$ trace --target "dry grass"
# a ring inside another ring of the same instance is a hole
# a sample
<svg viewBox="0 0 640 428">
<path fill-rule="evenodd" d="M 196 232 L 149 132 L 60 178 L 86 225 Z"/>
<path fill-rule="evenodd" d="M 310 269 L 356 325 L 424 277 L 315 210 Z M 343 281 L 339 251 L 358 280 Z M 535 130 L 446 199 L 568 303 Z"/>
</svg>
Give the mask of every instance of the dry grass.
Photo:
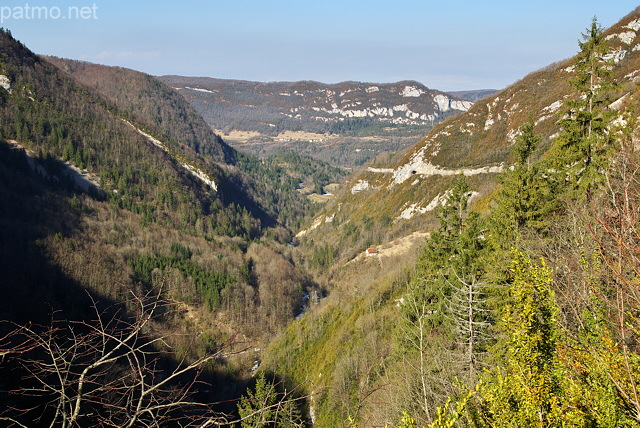
<svg viewBox="0 0 640 428">
<path fill-rule="evenodd" d="M 316 203 L 326 203 L 330 201 L 335 196 L 327 194 L 323 195 L 316 194 L 318 193 L 313 193 L 308 196 L 308 198 L 312 201 Z"/>
</svg>

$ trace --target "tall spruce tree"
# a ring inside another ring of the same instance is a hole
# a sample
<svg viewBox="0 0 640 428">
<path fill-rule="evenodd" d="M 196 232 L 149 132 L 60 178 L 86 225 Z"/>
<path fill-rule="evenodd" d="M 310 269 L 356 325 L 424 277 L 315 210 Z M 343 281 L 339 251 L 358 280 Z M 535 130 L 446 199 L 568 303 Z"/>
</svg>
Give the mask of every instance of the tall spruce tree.
<svg viewBox="0 0 640 428">
<path fill-rule="evenodd" d="M 511 151 L 515 161 L 512 168 L 504 172 L 500 178 L 500 186 L 496 198 L 496 204 L 491 215 L 492 235 L 497 245 L 506 251 L 519 241 L 524 230 L 528 229 L 544 233 L 549 225 L 550 216 L 558 207 L 555 185 L 546 172 L 547 166 L 539 161 L 532 161 L 532 155 L 540 143 L 540 136 L 534 133 L 534 121 L 529 121 L 521 127 Z"/>
<path fill-rule="evenodd" d="M 446 299 L 447 316 L 452 324 L 455 335 L 454 342 L 471 379 L 475 378 L 480 362 L 479 356 L 484 353 L 484 348 L 489 338 L 489 333 L 492 323 L 491 310 L 488 303 L 490 293 L 492 288 L 485 276 L 489 245 L 484 238 L 485 228 L 484 222 L 477 213 L 471 212 L 467 218 L 465 225 L 457 239 L 455 252 L 449 260 L 449 275 L 445 278 L 451 290 Z"/>
<path fill-rule="evenodd" d="M 564 105 L 563 116 L 558 122 L 563 131 L 556 139 L 554 143 L 556 151 L 556 167 L 560 175 L 560 179 L 568 184 L 568 195 L 575 197 L 589 197 L 593 189 L 602 179 L 603 173 L 608 165 L 608 155 L 613 147 L 613 136 L 609 129 L 615 113 L 608 108 L 612 101 L 613 93 L 617 87 L 613 80 L 612 61 L 607 59 L 608 49 L 607 41 L 603 34 L 603 29 L 594 17 L 591 26 L 583 35 L 583 41 L 579 42 L 580 50 L 573 64 L 575 76 L 570 82 L 576 92 L 575 96 L 565 101 Z"/>
</svg>

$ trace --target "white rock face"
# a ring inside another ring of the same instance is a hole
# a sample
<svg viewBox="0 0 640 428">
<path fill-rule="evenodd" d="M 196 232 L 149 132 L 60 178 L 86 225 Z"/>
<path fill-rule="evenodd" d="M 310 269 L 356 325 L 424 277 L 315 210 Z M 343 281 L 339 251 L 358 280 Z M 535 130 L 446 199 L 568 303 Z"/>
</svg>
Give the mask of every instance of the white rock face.
<svg viewBox="0 0 640 428">
<path fill-rule="evenodd" d="M 337 103 L 331 103 L 331 109 L 320 107 L 310 107 L 313 111 L 326 113 L 334 115 L 338 114 L 344 117 L 349 118 L 378 117 L 385 117 L 392 118 L 392 123 L 400 123 L 417 124 L 419 119 L 422 121 L 433 120 L 435 117 L 431 115 L 421 114 L 410 110 L 406 104 L 397 105 L 392 107 L 380 107 L 366 108 L 359 110 L 348 108 L 355 106 L 347 104 L 340 108 Z M 395 114 L 399 112 L 404 112 L 404 117 L 399 117 Z M 323 117 L 316 117 L 317 120 L 331 120 Z"/>
<path fill-rule="evenodd" d="M 627 31 L 625 32 L 619 33 L 616 35 L 622 42 L 628 45 L 632 43 L 636 36 L 637 35 L 635 31 Z"/>
<path fill-rule="evenodd" d="M 450 190 L 442 194 L 438 194 L 427 206 L 423 207 L 419 207 L 417 203 L 412 204 L 403 210 L 396 220 L 406 219 L 405 220 L 411 219 L 414 215 L 419 214 L 423 214 L 434 210 L 438 206 L 444 206 L 445 203 L 451 192 Z"/>
<path fill-rule="evenodd" d="M 460 174 L 467 176 L 490 173 L 499 173 L 503 171 L 503 165 L 493 166 L 488 166 L 477 168 L 470 168 L 448 169 L 435 165 L 423 159 L 425 147 L 413 156 L 411 161 L 395 170 L 393 174 L 393 181 L 390 186 L 400 184 L 416 174 L 427 176 L 435 175 L 448 176 Z"/>
<path fill-rule="evenodd" d="M 351 194 L 355 194 L 362 191 L 368 190 L 370 187 L 369 182 L 365 180 L 358 180 L 355 185 L 351 188 Z"/>
<path fill-rule="evenodd" d="M 208 93 L 215 93 L 219 91 L 214 91 L 201 88 L 189 87 L 185 87 L 185 89 L 201 92 Z"/>
<path fill-rule="evenodd" d="M 324 216 L 320 216 L 315 219 L 314 220 L 313 224 L 308 228 L 300 231 L 296 234 L 296 237 L 301 237 L 305 235 L 320 226 L 324 219 L 326 222 L 326 217 Z"/>
<path fill-rule="evenodd" d="M 634 79 L 637 77 L 640 72 L 640 70 L 635 70 L 631 72 L 624 76 L 624 78 L 629 80 Z M 635 47 L 638 47 L 638 50 L 640 50 L 640 45 L 639 45 Z"/>
<path fill-rule="evenodd" d="M 369 167 L 368 166 L 367 171 L 375 173 L 392 173 L 395 171 L 391 168 L 379 168 Z"/>
<path fill-rule="evenodd" d="M 627 23 L 626 28 L 628 28 L 632 30 L 638 32 L 636 31 L 640 30 L 640 19 L 635 19 L 637 20 L 631 21 L 628 25 Z"/>
<path fill-rule="evenodd" d="M 454 110 L 467 111 L 470 109 L 473 104 L 473 102 L 464 100 L 450 100 L 450 108 Z"/>
<path fill-rule="evenodd" d="M 0 75 L 0 86 L 9 92 L 11 91 L 10 80 L 6 75 Z"/>
<path fill-rule="evenodd" d="M 493 118 L 491 117 L 489 117 L 485 122 L 484 131 L 488 130 L 492 127 L 495 122 Z"/>
<path fill-rule="evenodd" d="M 211 179 L 209 178 L 207 174 L 195 167 L 191 165 L 185 164 L 183 162 L 182 166 L 189 171 L 195 176 L 197 177 L 213 190 L 217 192 L 217 186 L 215 182 Z"/>
<path fill-rule="evenodd" d="M 493 118 L 492 110 L 492 106 L 491 104 L 487 104 L 488 111 L 487 118 L 485 122 L 484 129 L 486 131 L 490 129 L 496 121 Z M 495 101 L 494 104 L 495 106 Z"/>
<path fill-rule="evenodd" d="M 424 93 L 423 91 L 418 88 L 411 86 L 405 86 L 401 94 L 404 97 L 418 97 Z"/>
<path fill-rule="evenodd" d="M 468 111 L 473 104 L 473 103 L 469 101 L 457 100 L 451 100 L 448 96 L 441 94 L 436 95 L 432 98 L 438 106 L 439 111 L 444 112 L 451 110 Z"/>
<path fill-rule="evenodd" d="M 557 100 L 548 106 L 542 109 L 543 112 L 547 112 L 554 113 L 558 111 L 562 105 L 562 101 L 561 100 Z"/>
<path fill-rule="evenodd" d="M 620 98 L 609 105 L 609 108 L 612 109 L 616 110 L 620 110 L 624 102 L 627 98 L 629 94 L 625 94 Z"/>
<path fill-rule="evenodd" d="M 424 213 L 423 209 L 418 207 L 417 204 L 414 203 L 402 211 L 402 212 L 398 217 L 397 219 L 403 219 L 407 220 L 412 218 L 416 213 Z"/>
<path fill-rule="evenodd" d="M 449 110 L 450 108 L 450 100 L 447 96 L 440 94 L 437 95 L 432 99 L 437 103 L 438 107 L 441 112 L 445 112 Z"/>
</svg>

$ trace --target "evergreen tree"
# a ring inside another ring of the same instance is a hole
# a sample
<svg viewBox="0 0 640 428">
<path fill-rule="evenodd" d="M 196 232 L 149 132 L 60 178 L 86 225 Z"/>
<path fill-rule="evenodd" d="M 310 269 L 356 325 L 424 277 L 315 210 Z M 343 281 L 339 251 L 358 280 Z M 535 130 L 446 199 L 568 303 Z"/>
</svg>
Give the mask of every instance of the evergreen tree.
<svg viewBox="0 0 640 428">
<path fill-rule="evenodd" d="M 531 158 L 534 151 L 539 144 L 541 138 L 534 133 L 534 123 L 530 121 L 520 128 L 520 132 L 512 149 L 512 154 L 516 161 L 512 169 L 505 171 L 500 178 L 500 186 L 496 199 L 496 205 L 491 214 L 492 234 L 498 246 L 507 249 L 513 246 L 520 239 L 525 227 L 537 232 L 545 232 L 549 224 L 549 216 L 559 207 L 553 182 L 549 180 L 546 172 L 547 166 L 540 162 L 532 162 Z"/>
<path fill-rule="evenodd" d="M 274 385 L 266 380 L 264 373 L 261 373 L 256 380 L 255 390 L 247 389 L 247 396 L 242 396 L 241 400 L 238 404 L 238 409 L 242 428 L 259 428 L 272 426 L 274 419 L 275 407 L 277 400 L 277 394 Z"/>
<path fill-rule="evenodd" d="M 464 218 L 467 211 L 468 203 L 471 192 L 467 179 L 464 175 L 460 175 L 454 183 L 446 200 L 445 205 L 437 209 L 436 215 L 440 223 L 439 231 L 446 238 L 452 238 L 458 235 L 462 232 Z"/>
<path fill-rule="evenodd" d="M 468 213 L 468 202 L 471 192 L 466 178 L 461 175 L 454 183 L 443 207 L 439 208 L 437 215 L 440 221 L 440 228 L 431 234 L 424 251 L 417 264 L 401 308 L 403 319 L 401 339 L 416 378 L 416 383 L 413 398 L 417 406 L 415 416 L 422 420 L 432 421 L 433 417 L 433 408 L 455 389 L 454 374 L 450 377 L 433 369 L 439 364 L 446 364 L 458 376 L 464 374 L 466 380 L 474 380 L 479 362 L 478 356 L 483 353 L 488 337 L 487 332 L 491 325 L 491 314 L 487 305 L 488 285 L 485 280 L 486 257 L 489 247 L 484 235 L 485 229 L 484 222 L 476 212 Z"/>
<path fill-rule="evenodd" d="M 255 389 L 247 389 L 247 395 L 242 397 L 238 405 L 238 410 L 241 421 L 241 428 L 255 428 L 278 427 L 292 428 L 304 426 L 300 413 L 295 404 L 295 402 L 290 400 L 285 394 L 281 396 L 278 392 L 275 385 L 267 380 L 264 372 L 257 375 Z"/>
<path fill-rule="evenodd" d="M 468 217 L 464 228 L 458 238 L 456 254 L 449 260 L 451 273 L 447 279 L 451 292 L 446 301 L 447 315 L 451 321 L 455 337 L 455 343 L 469 374 L 469 379 L 474 379 L 479 363 L 478 356 L 484 353 L 484 348 L 489 340 L 489 333 L 492 323 L 492 314 L 488 303 L 492 288 L 486 279 L 485 274 L 489 247 L 484 237 L 484 223 L 477 213 L 472 212 Z"/>
<path fill-rule="evenodd" d="M 436 213 L 440 223 L 439 229 L 431 233 L 424 251 L 417 263 L 415 272 L 409 286 L 410 297 L 426 303 L 425 311 L 430 328 L 437 328 L 446 322 L 446 302 L 443 298 L 449 295 L 451 290 L 449 278 L 454 276 L 452 260 L 457 259 L 457 265 L 464 265 L 465 261 L 469 259 L 469 255 L 460 245 L 459 239 L 464 227 L 468 201 L 470 194 L 467 178 L 461 175 L 453 185 L 445 203 Z M 473 217 L 477 221 L 475 213 Z"/>
<path fill-rule="evenodd" d="M 613 147 L 613 136 L 609 130 L 614 113 L 608 107 L 612 101 L 612 93 L 617 88 L 612 79 L 612 64 L 604 59 L 608 51 L 607 42 L 603 34 L 603 30 L 594 16 L 591 27 L 583 35 L 583 41 L 579 43 L 581 49 L 574 62 L 575 77 L 570 81 L 576 92 L 576 96 L 565 101 L 564 115 L 558 122 L 564 132 L 554 141 L 560 180 L 568 182 L 570 196 L 587 197 L 596 185 L 602 180 L 602 176 L 608 165 L 608 155 Z"/>
</svg>

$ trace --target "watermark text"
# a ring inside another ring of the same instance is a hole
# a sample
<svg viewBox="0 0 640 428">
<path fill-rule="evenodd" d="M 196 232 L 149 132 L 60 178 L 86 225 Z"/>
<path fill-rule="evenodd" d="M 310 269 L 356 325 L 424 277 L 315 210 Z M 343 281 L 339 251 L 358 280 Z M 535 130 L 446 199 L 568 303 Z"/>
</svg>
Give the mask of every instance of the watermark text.
<svg viewBox="0 0 640 428">
<path fill-rule="evenodd" d="M 64 7 L 54 6 L 38 6 L 25 3 L 24 5 L 14 6 L 4 6 L 0 5 L 0 24 L 13 20 L 87 20 L 98 19 L 97 11 L 98 7 L 95 3 L 90 6 L 68 6 Z"/>
</svg>

